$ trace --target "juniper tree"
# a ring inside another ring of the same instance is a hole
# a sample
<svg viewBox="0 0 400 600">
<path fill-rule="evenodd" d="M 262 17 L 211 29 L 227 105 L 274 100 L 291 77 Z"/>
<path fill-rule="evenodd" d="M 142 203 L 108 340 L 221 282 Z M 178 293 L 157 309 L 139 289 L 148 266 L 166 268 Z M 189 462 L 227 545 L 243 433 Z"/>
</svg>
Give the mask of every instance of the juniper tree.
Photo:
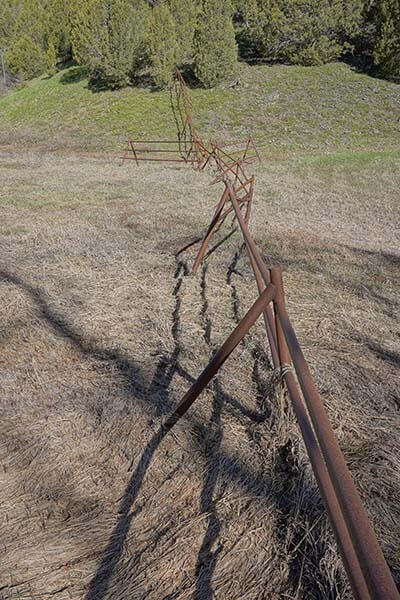
<svg viewBox="0 0 400 600">
<path fill-rule="evenodd" d="M 363 20 L 364 0 L 292 0 L 288 2 L 284 0 L 252 0 L 245 14 L 245 22 L 249 36 L 260 56 L 270 61 L 276 61 L 307 65 L 324 63 L 337 58 L 351 49 L 351 40 L 359 33 Z"/>
<path fill-rule="evenodd" d="M 235 77 L 238 71 L 237 48 L 232 20 L 232 7 L 229 0 L 203 0 L 197 28 L 195 33 L 194 44 L 195 48 L 194 63 L 194 71 L 198 79 L 206 87 L 212 87 L 221 81 Z"/>
<path fill-rule="evenodd" d="M 171 79 L 174 67 L 177 65 L 178 55 L 178 47 L 176 33 L 175 23 L 169 7 L 166 2 L 162 2 L 153 8 L 150 21 L 148 37 L 149 53 L 149 57 L 151 65 L 151 70 L 153 78 L 156 84 L 161 87 L 166 87 Z"/>
<path fill-rule="evenodd" d="M 379 0 L 376 4 L 375 23 L 375 39 L 373 51 L 373 55 L 374 63 L 379 66 L 381 73 L 390 77 L 400 78 L 400 0 Z"/>
<path fill-rule="evenodd" d="M 7 53 L 7 64 L 11 73 L 27 79 L 40 75 L 45 71 L 46 65 L 46 58 L 42 47 L 36 42 L 26 33 L 23 33 L 14 39 Z"/>
<path fill-rule="evenodd" d="M 198 2 L 191 0 L 169 0 L 168 4 L 175 23 L 175 27 L 177 46 L 177 54 L 176 59 L 179 66 L 190 63 L 193 57 L 193 42 L 199 9 Z"/>
<path fill-rule="evenodd" d="M 120 87 L 128 84 L 140 59 L 147 30 L 148 14 L 150 10 L 147 4 L 141 0 L 89 0 L 81 3 L 76 0 L 71 34 L 73 55 L 77 62 L 87 67 L 91 80 L 112 88 Z"/>
</svg>

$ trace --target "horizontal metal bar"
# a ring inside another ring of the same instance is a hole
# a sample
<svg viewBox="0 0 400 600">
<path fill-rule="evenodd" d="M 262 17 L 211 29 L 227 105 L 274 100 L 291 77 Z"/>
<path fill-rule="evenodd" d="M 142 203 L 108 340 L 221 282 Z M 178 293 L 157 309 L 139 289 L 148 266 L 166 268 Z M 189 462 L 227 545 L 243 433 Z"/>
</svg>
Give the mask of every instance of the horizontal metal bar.
<svg viewBox="0 0 400 600">
<path fill-rule="evenodd" d="M 342 511 L 372 599 L 377 600 L 399 600 L 399 595 L 379 544 L 346 464 L 318 392 L 315 385 L 308 366 L 285 308 L 278 304 L 277 308 L 279 319 L 289 348 L 298 379 L 317 438 L 322 451 L 333 486 Z"/>
<path fill-rule="evenodd" d="M 131 157 L 118 157 L 124 160 L 132 160 L 143 161 L 170 162 L 176 162 L 191 163 L 195 162 L 194 160 L 190 159 L 191 160 L 179 159 L 173 159 L 153 158 L 143 158 L 137 157 L 139 158 Z"/>
<path fill-rule="evenodd" d="M 140 148 L 136 148 L 136 152 L 139 156 L 142 153 L 181 153 L 182 151 L 183 150 L 175 149 L 162 149 Z M 187 141 L 187 145 L 191 144 Z M 184 145 L 182 142 L 182 146 Z"/>
<path fill-rule="evenodd" d="M 129 144 L 134 143 L 151 143 L 170 144 L 179 144 L 179 140 L 128 140 L 128 142 Z"/>
</svg>

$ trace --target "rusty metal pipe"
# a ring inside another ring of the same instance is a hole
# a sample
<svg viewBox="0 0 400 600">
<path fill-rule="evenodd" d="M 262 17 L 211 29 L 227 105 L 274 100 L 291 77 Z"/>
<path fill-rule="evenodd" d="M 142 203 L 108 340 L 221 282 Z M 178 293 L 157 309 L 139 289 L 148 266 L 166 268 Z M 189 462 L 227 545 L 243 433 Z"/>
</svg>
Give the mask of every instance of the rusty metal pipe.
<svg viewBox="0 0 400 600">
<path fill-rule="evenodd" d="M 257 320 L 268 304 L 273 300 L 276 290 L 275 286 L 270 284 L 263 292 L 255 302 L 234 330 L 213 357 L 207 366 L 193 384 L 185 395 L 175 411 L 167 420 L 164 425 L 165 430 L 169 430 L 186 412 L 195 401 L 210 381 Z"/>
<path fill-rule="evenodd" d="M 178 140 L 128 140 L 128 143 L 139 143 L 143 144 L 146 143 L 150 144 L 154 143 L 165 144 L 177 144 L 179 143 Z"/>
<path fill-rule="evenodd" d="M 352 589 L 355 600 L 374 600 L 369 593 L 368 588 L 343 515 L 324 460 L 301 397 L 293 371 L 286 371 L 284 376 L 288 391 L 296 416 L 302 436 L 323 501 L 329 517 L 343 563 Z"/>
<path fill-rule="evenodd" d="M 377 539 L 371 525 L 330 424 L 324 407 L 314 382 L 286 310 L 282 304 L 278 302 L 277 307 L 279 318 L 293 362 L 297 376 L 314 429 L 339 503 L 367 584 L 372 600 L 399 600 L 400 596 L 397 590 Z"/>
<path fill-rule="evenodd" d="M 283 330 L 277 313 L 277 309 L 278 305 L 285 306 L 285 300 L 282 276 L 282 271 L 281 267 L 277 267 L 270 269 L 270 273 L 271 281 L 277 288 L 276 296 L 274 301 L 276 332 L 276 336 L 281 369 L 285 366 L 291 365 L 291 358 L 289 350 Z"/>
<path fill-rule="evenodd" d="M 246 223 L 241 212 L 237 199 L 236 194 L 230 182 L 226 180 L 226 187 L 229 192 L 229 196 L 244 237 L 248 254 L 255 277 L 259 293 L 261 294 L 266 286 L 270 285 L 270 274 L 253 240 L 252 239 Z M 264 320 L 272 358 L 274 368 L 278 368 L 280 363 L 278 354 L 276 336 L 275 324 L 271 308 L 269 305 L 264 314 Z"/>
<path fill-rule="evenodd" d="M 130 157 L 120 157 L 121 159 L 126 160 L 146 161 L 147 162 L 178 162 L 189 163 L 194 162 L 193 160 L 185 159 L 174 159 L 154 158 L 148 158 L 142 157 L 144 158 L 136 157 L 138 158 Z"/>
<path fill-rule="evenodd" d="M 208 247 L 209 241 L 218 222 L 221 214 L 226 202 L 228 194 L 226 189 L 225 189 L 217 206 L 212 220 L 206 233 L 204 237 L 200 248 L 192 269 L 192 273 L 196 273 L 201 262 Z"/>
<path fill-rule="evenodd" d="M 235 212 L 245 240 L 246 244 L 250 249 L 259 270 L 266 285 L 270 284 L 270 277 L 268 269 L 265 264 L 258 249 L 253 240 L 247 225 L 239 208 L 238 203 L 236 196 L 235 190 L 233 188 L 231 183 L 227 180 L 225 183 L 229 191 L 230 200 L 235 208 Z"/>
<path fill-rule="evenodd" d="M 140 148 L 135 151 L 140 154 L 141 153 L 181 153 L 182 151 L 178 149 L 177 150 L 173 149 L 165 149 L 147 148 Z"/>
</svg>

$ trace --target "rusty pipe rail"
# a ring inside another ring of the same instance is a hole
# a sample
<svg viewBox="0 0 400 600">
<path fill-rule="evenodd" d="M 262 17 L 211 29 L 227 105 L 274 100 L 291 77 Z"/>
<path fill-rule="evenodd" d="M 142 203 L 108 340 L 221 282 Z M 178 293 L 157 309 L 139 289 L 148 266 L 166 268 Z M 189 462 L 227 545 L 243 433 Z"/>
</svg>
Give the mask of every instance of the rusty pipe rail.
<svg viewBox="0 0 400 600">
<path fill-rule="evenodd" d="M 320 396 L 317 390 L 283 302 L 277 302 L 277 309 L 278 318 L 287 343 L 296 373 L 303 395 L 332 483 L 343 517 L 370 594 L 372 600 L 399 600 L 399 594 L 393 580 L 379 544 L 345 461 L 331 426 Z"/>
<path fill-rule="evenodd" d="M 400 597 L 374 532 L 348 469 L 298 341 L 286 311 L 280 270 L 272 270 L 273 281 L 278 288 L 277 297 L 274 303 L 276 310 L 276 338 L 282 365 L 289 365 L 292 358 L 296 374 L 309 414 L 305 412 L 292 371 L 285 370 L 285 379 L 310 460 L 332 525 L 355 598 L 365 600 L 399 600 Z M 242 232 L 253 268 L 256 265 L 266 286 L 271 278 L 240 210 L 235 191 L 229 181 L 224 182 Z"/>
<path fill-rule="evenodd" d="M 210 381 L 257 320 L 261 314 L 274 298 L 276 291 L 276 287 L 270 283 L 258 298 L 225 342 L 217 352 L 198 378 L 192 385 L 185 395 L 173 414 L 165 421 L 164 428 L 167 430 L 171 429 L 179 419 L 183 416 L 198 397 Z"/>
</svg>

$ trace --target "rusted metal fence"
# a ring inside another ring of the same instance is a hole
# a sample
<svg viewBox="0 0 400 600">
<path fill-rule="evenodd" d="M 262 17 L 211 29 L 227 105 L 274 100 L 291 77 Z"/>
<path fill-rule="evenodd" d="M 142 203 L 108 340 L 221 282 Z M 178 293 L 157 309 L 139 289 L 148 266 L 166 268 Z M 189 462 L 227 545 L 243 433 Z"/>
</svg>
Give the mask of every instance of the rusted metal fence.
<svg viewBox="0 0 400 600">
<path fill-rule="evenodd" d="M 281 267 L 270 268 L 266 265 L 250 233 L 249 223 L 254 191 L 254 175 L 248 177 L 243 169 L 251 146 L 259 157 L 251 137 L 239 158 L 235 158 L 216 144 L 204 145 L 194 128 L 190 112 L 190 103 L 182 76 L 178 71 L 177 82 L 179 90 L 179 110 L 182 126 L 178 143 L 184 142 L 190 150 L 185 158 L 200 170 L 212 161 L 217 169 L 217 174 L 211 183 L 223 182 L 224 189 L 204 238 L 193 266 L 193 272 L 196 272 L 204 256 L 212 234 L 229 214 L 233 213 L 240 227 L 254 274 L 259 294 L 258 298 L 185 395 L 175 411 L 164 423 L 163 430 L 168 431 L 184 415 L 259 317 L 263 315 L 274 367 L 279 368 L 286 385 L 319 489 L 333 529 L 344 566 L 356 600 L 400 600 L 400 597 L 377 539 L 338 444 L 286 309 Z M 132 145 L 133 159 L 139 160 L 136 148 Z"/>
<path fill-rule="evenodd" d="M 207 165 L 215 165 L 218 170 L 234 169 L 236 163 L 248 163 L 261 158 L 251 135 L 244 142 L 236 141 L 226 141 L 222 143 L 211 140 L 207 142 L 203 141 L 193 123 L 191 103 L 185 82 L 180 71 L 177 68 L 170 88 L 171 104 L 177 129 L 177 139 L 171 140 L 128 140 L 122 160 L 134 160 L 136 165 L 143 161 L 150 162 L 170 162 L 191 164 L 196 170 L 204 170 Z"/>
<path fill-rule="evenodd" d="M 246 219 L 241 212 L 240 200 L 230 181 L 225 179 L 224 204 L 229 201 L 240 226 L 257 283 L 260 296 L 186 394 L 176 410 L 164 424 L 168 430 L 190 407 L 261 314 L 264 313 L 267 333 L 274 365 L 281 368 L 307 451 L 338 545 L 354 596 L 358 600 L 399 600 L 399 595 L 374 532 L 348 469 L 309 369 L 286 309 L 281 267 L 268 268 L 263 259 L 250 233 Z"/>
</svg>

